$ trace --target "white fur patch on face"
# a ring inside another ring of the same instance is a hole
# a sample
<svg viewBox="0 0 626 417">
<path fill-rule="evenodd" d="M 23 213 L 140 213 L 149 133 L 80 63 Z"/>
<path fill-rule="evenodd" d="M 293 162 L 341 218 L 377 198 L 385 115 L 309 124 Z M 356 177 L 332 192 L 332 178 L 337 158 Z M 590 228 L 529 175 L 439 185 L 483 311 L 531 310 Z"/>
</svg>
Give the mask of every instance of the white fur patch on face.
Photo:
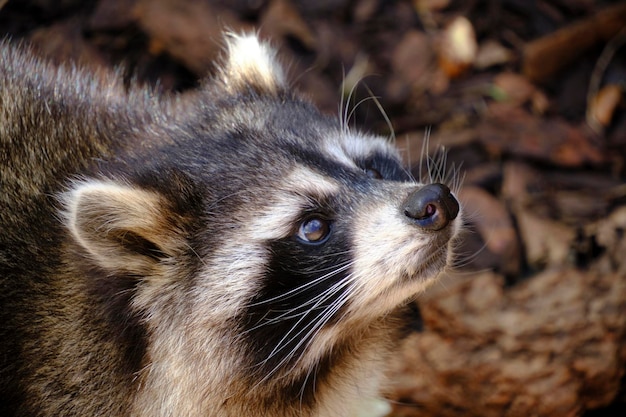
<svg viewBox="0 0 626 417">
<path fill-rule="evenodd" d="M 316 204 L 316 201 L 339 192 L 340 188 L 338 183 L 331 179 L 305 167 L 299 166 L 290 173 L 277 187 L 273 194 L 271 203 L 267 205 L 267 209 L 256 214 L 250 225 L 250 235 L 256 241 L 264 241 L 283 238 L 291 235 L 294 231 L 294 222 L 301 216 L 304 209 Z"/>
<path fill-rule="evenodd" d="M 429 286 L 447 262 L 448 242 L 444 243 L 433 234 L 422 230 L 405 219 L 400 209 L 403 197 L 416 186 L 413 184 L 405 184 L 406 194 L 399 189 L 387 198 L 379 198 L 367 208 L 360 210 L 355 220 L 354 241 L 354 284 L 351 309 L 355 315 L 361 317 L 364 313 L 372 318 L 385 314 L 408 298 L 421 292 Z M 449 232 L 452 237 L 458 228 L 456 224 L 452 224 Z"/>
<path fill-rule="evenodd" d="M 330 137 L 322 144 L 325 155 L 332 158 L 339 163 L 350 168 L 358 168 L 355 162 L 356 160 L 365 159 L 376 153 L 399 158 L 397 151 L 388 141 L 381 137 L 349 132 L 344 132 L 336 136 Z"/>
<path fill-rule="evenodd" d="M 377 152 L 384 155 L 396 156 L 398 155 L 397 150 L 389 141 L 379 136 L 375 136 L 350 133 L 345 135 L 342 144 L 345 153 L 354 159 L 357 158 L 363 158 Z"/>
<path fill-rule="evenodd" d="M 260 41 L 254 34 L 229 34 L 227 46 L 228 57 L 222 71 L 223 82 L 232 93 L 248 86 L 257 88 L 265 92 L 274 93 L 286 86 L 285 78 L 283 70 L 276 60 L 276 52 L 267 44 Z"/>
<path fill-rule="evenodd" d="M 324 155 L 335 160 L 337 162 L 345 166 L 352 168 L 357 168 L 355 162 L 352 158 L 347 155 L 345 149 L 343 145 L 344 140 L 328 140 L 323 143 L 324 151 Z"/>
</svg>

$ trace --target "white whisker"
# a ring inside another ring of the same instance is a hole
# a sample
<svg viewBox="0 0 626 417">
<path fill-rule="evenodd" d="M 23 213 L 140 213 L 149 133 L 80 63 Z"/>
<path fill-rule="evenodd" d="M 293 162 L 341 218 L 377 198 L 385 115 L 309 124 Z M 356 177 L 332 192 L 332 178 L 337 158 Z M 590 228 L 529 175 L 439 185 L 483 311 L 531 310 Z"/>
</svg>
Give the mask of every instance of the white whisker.
<svg viewBox="0 0 626 417">
<path fill-rule="evenodd" d="M 299 335 L 306 330 L 306 326 L 305 326 L 291 337 L 286 343 L 283 343 L 305 318 L 310 313 L 317 307 L 319 307 L 321 304 L 347 285 L 350 282 L 346 279 L 337 283 L 325 291 L 323 297 L 318 297 L 318 299 L 310 309 L 305 312 L 302 316 L 292 327 L 288 332 L 286 332 L 265 360 L 266 361 L 270 359 L 292 341 Z M 303 341 L 302 341 L 296 346 L 300 346 Z"/>
<path fill-rule="evenodd" d="M 247 306 L 252 307 L 270 303 L 292 297 L 302 292 L 306 289 L 319 283 L 320 282 L 333 277 L 339 273 L 344 271 L 352 266 L 353 266 L 354 262 L 347 262 L 347 263 L 334 269 L 330 272 L 313 280 L 306 282 L 306 283 L 287 292 L 268 299 L 253 303 L 252 303 Z"/>
<path fill-rule="evenodd" d="M 396 134 L 390 119 L 387 114 L 379 100 L 373 93 L 369 87 L 366 84 L 365 87 L 381 114 L 385 121 L 389 129 L 392 143 L 396 143 Z"/>
<path fill-rule="evenodd" d="M 276 348 L 263 363 L 270 359 L 277 352 L 281 350 L 295 340 L 295 338 L 301 334 L 309 327 L 311 328 L 301 337 L 297 344 L 293 347 L 289 353 L 285 355 L 275 367 L 265 376 L 261 382 L 265 381 L 270 377 L 288 361 L 292 358 L 295 353 L 306 342 L 309 347 L 311 342 L 324 326 L 345 303 L 349 297 L 349 294 L 344 294 L 332 303 L 329 307 L 325 309 L 324 314 L 320 317 L 318 321 L 314 321 L 305 326 L 291 338 L 286 343 L 282 343 L 283 339 L 279 342 L 280 348 Z M 291 371 L 297 366 L 297 362 L 292 365 Z M 284 374 L 289 375 L 289 371 Z M 295 328 L 298 323 L 291 329 Z M 349 281 L 344 284 L 347 285 Z"/>
</svg>

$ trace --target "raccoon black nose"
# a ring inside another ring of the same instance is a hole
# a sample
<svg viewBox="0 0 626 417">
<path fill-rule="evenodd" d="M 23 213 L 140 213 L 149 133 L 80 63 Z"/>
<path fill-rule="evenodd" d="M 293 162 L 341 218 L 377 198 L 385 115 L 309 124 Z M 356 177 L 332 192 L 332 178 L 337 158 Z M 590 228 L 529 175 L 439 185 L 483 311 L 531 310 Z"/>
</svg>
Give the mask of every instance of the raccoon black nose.
<svg viewBox="0 0 626 417">
<path fill-rule="evenodd" d="M 430 184 L 424 186 L 410 194 L 404 202 L 404 214 L 419 226 L 425 229 L 436 231 L 445 228 L 450 222 L 456 218 L 459 212 L 459 204 L 448 187 L 442 184 Z"/>
</svg>

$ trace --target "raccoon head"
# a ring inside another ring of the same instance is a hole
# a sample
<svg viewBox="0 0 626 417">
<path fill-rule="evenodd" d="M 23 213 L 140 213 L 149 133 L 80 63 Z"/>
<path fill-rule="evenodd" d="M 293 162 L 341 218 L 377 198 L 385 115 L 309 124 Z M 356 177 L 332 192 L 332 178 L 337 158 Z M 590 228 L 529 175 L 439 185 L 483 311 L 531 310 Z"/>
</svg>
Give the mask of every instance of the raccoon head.
<svg viewBox="0 0 626 417">
<path fill-rule="evenodd" d="M 194 375 L 186 389 L 208 391 L 198 380 L 230 387 L 228 380 L 248 381 L 246 390 L 283 383 L 314 388 L 333 370 L 336 355 L 360 350 L 351 340 L 380 319 L 425 289 L 448 263 L 451 242 L 460 228 L 459 205 L 446 184 L 418 184 L 402 166 L 397 150 L 384 138 L 352 132 L 338 121 L 319 113 L 311 104 L 292 94 L 271 49 L 252 36 L 231 36 L 228 56 L 221 70 L 185 108 L 188 114 L 182 118 L 163 113 L 149 128 L 138 129 L 140 139 L 155 141 L 140 154 L 121 155 L 122 164 L 100 167 L 105 177 L 76 183 L 66 197 L 66 222 L 76 243 L 109 283 L 122 276 L 135 280 L 129 302 L 132 313 L 140 316 L 149 338 L 148 369 L 154 372 L 173 363 L 167 389 L 178 389 L 173 375 Z M 307 380 L 313 368 L 320 374 Z"/>
</svg>

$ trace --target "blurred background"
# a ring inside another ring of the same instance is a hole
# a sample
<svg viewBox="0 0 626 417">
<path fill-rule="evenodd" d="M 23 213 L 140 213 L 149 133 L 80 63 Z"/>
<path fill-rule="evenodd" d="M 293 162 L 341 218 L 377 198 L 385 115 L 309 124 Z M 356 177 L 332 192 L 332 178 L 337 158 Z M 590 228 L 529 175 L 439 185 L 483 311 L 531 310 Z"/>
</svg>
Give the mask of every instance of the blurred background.
<svg viewBox="0 0 626 417">
<path fill-rule="evenodd" d="M 133 80 L 163 92 L 186 92 L 212 73 L 223 46 L 222 30 L 255 31 L 278 48 L 281 61 L 286 64 L 293 86 L 328 114 L 347 119 L 352 127 L 393 137 L 415 175 L 459 175 L 464 178 L 460 196 L 468 218 L 455 269 L 415 302 L 421 316 L 392 366 L 387 396 L 392 404 L 391 416 L 626 416 L 626 26 L 626 2 L 583 0 L 317 0 L 0 0 L 0 36 L 31 43 L 41 54 L 58 63 L 76 62 L 89 68 L 118 67 L 127 83 Z"/>
</svg>

